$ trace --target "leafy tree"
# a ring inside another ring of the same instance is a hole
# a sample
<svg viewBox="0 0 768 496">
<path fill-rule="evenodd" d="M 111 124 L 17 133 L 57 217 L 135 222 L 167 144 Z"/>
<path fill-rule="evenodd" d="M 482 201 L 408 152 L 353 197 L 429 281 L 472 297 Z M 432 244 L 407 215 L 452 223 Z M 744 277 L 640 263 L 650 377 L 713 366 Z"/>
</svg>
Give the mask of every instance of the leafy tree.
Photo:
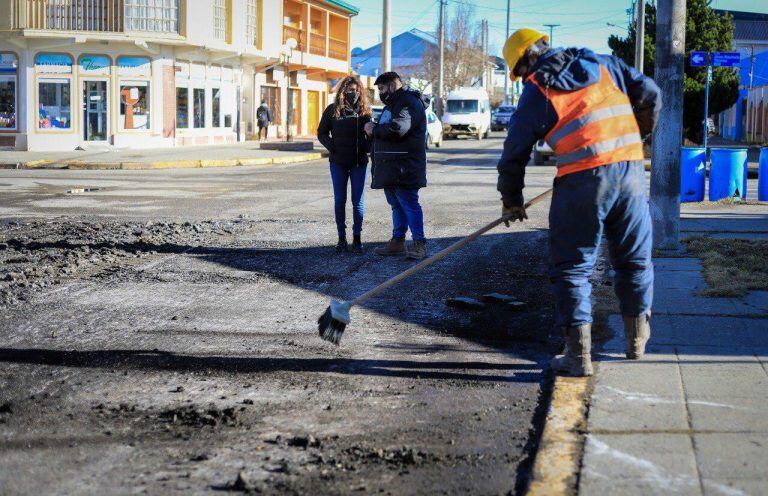
<svg viewBox="0 0 768 496">
<path fill-rule="evenodd" d="M 731 16 L 721 16 L 711 9 L 707 0 L 687 0 L 687 11 L 685 49 L 686 53 L 684 87 L 684 109 L 683 122 L 686 137 L 694 141 L 701 142 L 704 113 L 704 98 L 706 78 L 706 68 L 690 67 L 688 54 L 693 51 L 731 51 L 734 27 Z M 739 76 L 735 69 L 727 68 L 714 68 L 710 89 L 709 115 L 717 114 L 731 107 L 738 99 Z M 656 9 L 653 5 L 646 5 L 644 57 L 643 72 L 650 77 L 654 76 L 655 62 Z M 630 65 L 634 65 L 635 35 L 634 23 L 630 23 L 628 37 L 609 36 L 608 44 L 614 54 Z"/>
</svg>

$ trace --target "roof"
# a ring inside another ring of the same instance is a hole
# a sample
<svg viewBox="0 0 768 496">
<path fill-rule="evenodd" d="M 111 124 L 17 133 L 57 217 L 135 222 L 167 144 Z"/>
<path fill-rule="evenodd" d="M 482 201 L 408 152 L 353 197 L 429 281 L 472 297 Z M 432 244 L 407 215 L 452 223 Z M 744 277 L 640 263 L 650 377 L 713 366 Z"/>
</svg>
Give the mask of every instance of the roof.
<svg viewBox="0 0 768 496">
<path fill-rule="evenodd" d="M 353 15 L 358 15 L 360 10 L 356 7 L 352 5 L 341 0 L 322 0 L 329 4 L 349 12 Z"/>
<path fill-rule="evenodd" d="M 729 14 L 733 19 L 734 25 L 734 41 L 743 40 L 761 40 L 768 41 L 768 13 L 763 13 L 736 11 L 717 9 L 714 11 L 721 15 Z"/>
<path fill-rule="evenodd" d="M 391 43 L 391 62 L 392 70 L 406 72 L 414 70 L 423 64 L 425 53 L 429 50 L 437 46 L 434 34 L 417 29 L 411 29 L 392 38 Z M 361 75 L 376 76 L 381 68 L 381 45 L 380 43 L 363 50 L 355 49 L 351 62 L 352 68 Z"/>
</svg>

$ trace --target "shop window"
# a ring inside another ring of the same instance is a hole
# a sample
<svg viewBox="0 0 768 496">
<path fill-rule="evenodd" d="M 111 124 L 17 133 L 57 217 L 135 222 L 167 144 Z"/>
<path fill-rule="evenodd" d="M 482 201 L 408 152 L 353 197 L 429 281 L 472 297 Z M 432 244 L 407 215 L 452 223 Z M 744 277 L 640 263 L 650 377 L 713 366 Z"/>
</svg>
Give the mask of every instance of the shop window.
<svg viewBox="0 0 768 496">
<path fill-rule="evenodd" d="M 206 127 L 205 110 L 205 89 L 201 88 L 193 88 L 193 128 L 202 128 Z"/>
<path fill-rule="evenodd" d="M 221 95 L 222 93 L 221 88 L 212 88 L 212 127 L 221 127 Z"/>
<path fill-rule="evenodd" d="M 69 129 L 71 126 L 71 88 L 69 79 L 40 79 L 38 85 L 39 116 L 38 127 L 42 129 L 53 128 L 60 128 Z"/>
<path fill-rule="evenodd" d="M 177 117 L 176 128 L 189 128 L 189 115 L 188 88 L 176 88 L 176 101 Z"/>
<path fill-rule="evenodd" d="M 121 81 L 120 88 L 120 128 L 125 130 L 136 129 L 146 130 L 150 129 L 149 113 L 149 83 L 146 81 Z"/>
<path fill-rule="evenodd" d="M 0 75 L 0 129 L 16 129 L 16 76 L 4 76 Z"/>
<path fill-rule="evenodd" d="M 261 86 L 261 102 L 266 102 L 273 120 L 272 124 L 278 125 L 282 124 L 281 108 L 280 101 L 280 93 L 279 88 L 268 86 Z"/>
</svg>

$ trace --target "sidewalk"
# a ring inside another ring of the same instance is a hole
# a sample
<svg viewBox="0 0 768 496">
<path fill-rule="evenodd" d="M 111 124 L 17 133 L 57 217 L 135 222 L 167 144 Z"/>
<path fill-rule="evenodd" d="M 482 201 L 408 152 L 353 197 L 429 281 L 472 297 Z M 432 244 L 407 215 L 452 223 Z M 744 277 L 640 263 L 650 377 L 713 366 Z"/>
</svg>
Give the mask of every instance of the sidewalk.
<svg viewBox="0 0 768 496">
<path fill-rule="evenodd" d="M 696 293 L 706 286 L 700 261 L 694 258 L 656 258 L 653 332 L 646 358 L 637 362 L 624 360 L 623 330 L 620 315 L 611 316 L 608 322 L 615 336 L 593 357 L 598 363 L 586 426 L 586 438 L 578 488 L 581 495 L 623 494 L 666 494 L 719 495 L 768 494 L 768 292 L 750 292 L 743 298 L 705 298 Z M 765 239 L 768 234 L 768 207 L 762 205 L 720 206 L 684 206 L 682 238 L 698 233 L 723 238 Z"/>
<path fill-rule="evenodd" d="M 152 169 L 175 168 L 221 167 L 256 165 L 281 164 L 317 160 L 324 156 L 325 149 L 316 142 L 312 152 L 297 152 L 261 150 L 258 141 L 247 141 L 233 144 L 206 146 L 196 146 L 142 149 L 109 149 L 102 147 L 81 151 L 51 152 L 0 151 L 0 168 L 25 169 Z"/>
</svg>

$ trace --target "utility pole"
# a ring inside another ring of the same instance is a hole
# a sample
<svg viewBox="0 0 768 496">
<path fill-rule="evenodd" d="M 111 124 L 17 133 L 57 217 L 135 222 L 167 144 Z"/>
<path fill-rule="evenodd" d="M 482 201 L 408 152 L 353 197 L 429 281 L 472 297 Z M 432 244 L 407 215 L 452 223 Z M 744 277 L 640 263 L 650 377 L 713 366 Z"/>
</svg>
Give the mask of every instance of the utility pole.
<svg viewBox="0 0 768 496">
<path fill-rule="evenodd" d="M 507 66 L 505 60 L 505 67 L 504 90 L 504 104 L 507 105 L 509 104 L 509 92 L 510 72 L 513 68 Z M 506 25 L 506 35 L 505 42 L 509 38 L 510 34 L 510 0 L 507 0 Z"/>
<path fill-rule="evenodd" d="M 750 66 L 750 70 L 749 85 L 747 99 L 748 103 L 751 95 L 751 90 L 753 89 L 754 67 L 754 45 L 751 45 Z M 750 139 L 753 140 L 755 139 L 755 132 L 756 128 L 754 125 L 755 120 L 754 118 L 754 112 L 749 110 L 752 105 L 747 105 L 747 109 L 753 115 L 747 116 L 749 117 L 747 121 L 752 124 L 750 132 Z"/>
<path fill-rule="evenodd" d="M 644 35 L 645 13 L 645 0 L 638 0 L 637 5 L 636 31 L 635 48 L 635 68 L 643 74 L 644 60 Z"/>
<path fill-rule="evenodd" d="M 653 224 L 653 248 L 664 250 L 679 250 L 680 186 L 680 151 L 683 133 L 683 89 L 685 46 L 686 0 L 657 0 L 657 7 L 655 80 L 660 86 L 664 104 L 653 137 L 650 210 Z"/>
<path fill-rule="evenodd" d="M 445 40 L 445 8 L 447 0 L 440 0 L 439 22 L 438 33 L 438 67 L 437 109 L 436 107 L 438 117 L 442 118 L 443 114 L 444 78 L 444 62 Z"/>
<path fill-rule="evenodd" d="M 381 56 L 381 73 L 387 72 L 391 71 L 391 20 L 390 22 L 391 14 L 391 0 L 383 0 L 383 16 L 382 33 Z"/>
<path fill-rule="evenodd" d="M 543 24 L 543 26 L 548 27 L 549 27 L 550 32 L 549 39 L 549 44 L 550 46 L 554 46 L 553 41 L 553 31 L 555 27 L 557 27 L 562 26 L 559 24 Z"/>
<path fill-rule="evenodd" d="M 480 35 L 481 51 L 485 54 L 485 20 L 481 18 Z M 485 65 L 483 64 L 481 68 L 480 79 L 479 83 L 481 87 L 485 87 Z"/>
</svg>

